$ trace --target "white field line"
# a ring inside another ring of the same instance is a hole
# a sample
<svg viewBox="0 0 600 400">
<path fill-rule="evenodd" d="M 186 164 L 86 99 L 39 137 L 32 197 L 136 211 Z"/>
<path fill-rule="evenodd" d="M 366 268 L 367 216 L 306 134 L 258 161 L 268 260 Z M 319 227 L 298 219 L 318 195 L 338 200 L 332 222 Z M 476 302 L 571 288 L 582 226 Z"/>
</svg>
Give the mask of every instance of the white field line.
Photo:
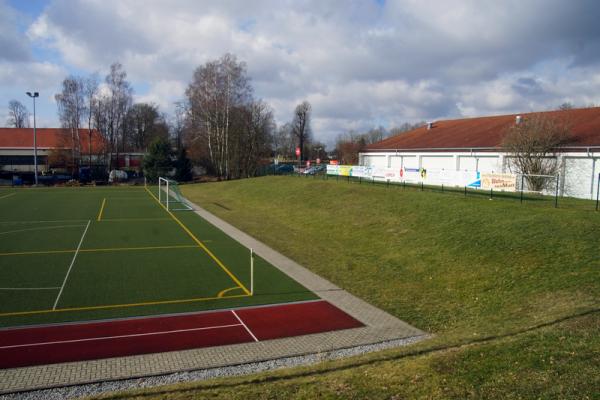
<svg viewBox="0 0 600 400">
<path fill-rule="evenodd" d="M 10 197 L 16 194 L 16 192 L 15 192 L 2 196 L 0 196 L 0 200 L 1 199 L 5 198 Z"/>
<path fill-rule="evenodd" d="M 60 289 L 60 287 L 36 287 L 18 288 L 4 287 L 0 287 L 0 290 L 12 290 L 16 291 L 23 290 L 53 290 Z"/>
<path fill-rule="evenodd" d="M 256 337 L 248 327 L 236 313 L 234 310 L 231 310 L 231 311 L 236 318 L 243 326 L 246 330 L 251 336 L 254 340 L 256 342 L 260 341 L 256 338 Z"/>
<path fill-rule="evenodd" d="M 85 342 L 103 340 L 117 339 L 121 338 L 138 337 L 157 335 L 161 335 L 177 333 L 199 331 L 232 327 L 241 326 L 241 324 L 231 324 L 227 325 L 222 325 L 206 327 L 174 330 L 142 333 L 125 335 L 103 336 L 90 338 L 76 339 L 58 341 L 42 342 L 4 346 L 0 346 L 0 349 L 5 349 L 27 347 L 41 346 L 58 344 L 71 343 Z"/>
<path fill-rule="evenodd" d="M 84 231 L 82 235 L 68 270 L 61 287 L 54 304 L 53 309 L 54 310 L 55 310 L 66 283 L 79 251 L 90 224 L 91 220 L 88 220 L 88 222 Z"/>
<path fill-rule="evenodd" d="M 0 221 L 0 224 L 29 224 L 48 223 L 55 223 L 76 222 L 84 222 L 88 221 L 83 219 L 79 220 L 77 219 L 74 219 L 70 220 L 47 220 L 19 221 Z"/>
<path fill-rule="evenodd" d="M 64 228 L 81 227 L 86 226 L 84 225 L 59 225 L 61 226 L 41 227 L 31 228 L 16 230 L 0 232 L 0 235 L 4 235 L 7 234 L 24 232 L 42 230 L 47 230 Z"/>
</svg>

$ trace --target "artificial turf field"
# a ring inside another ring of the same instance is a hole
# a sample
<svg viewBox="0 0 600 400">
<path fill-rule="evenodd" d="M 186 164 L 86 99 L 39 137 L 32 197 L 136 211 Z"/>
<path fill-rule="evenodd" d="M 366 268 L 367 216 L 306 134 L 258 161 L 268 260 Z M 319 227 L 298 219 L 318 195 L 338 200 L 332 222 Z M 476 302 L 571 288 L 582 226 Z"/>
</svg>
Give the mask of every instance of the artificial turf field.
<svg viewBox="0 0 600 400">
<path fill-rule="evenodd" d="M 250 251 L 194 213 L 189 211 L 169 212 L 156 199 L 158 187 L 120 187 L 26 188 L 21 189 L 7 188 L 0 190 L 0 327 L 80 321 L 210 310 L 318 299 L 315 295 L 259 257 L 255 256 L 254 292 L 250 295 Z"/>
</svg>

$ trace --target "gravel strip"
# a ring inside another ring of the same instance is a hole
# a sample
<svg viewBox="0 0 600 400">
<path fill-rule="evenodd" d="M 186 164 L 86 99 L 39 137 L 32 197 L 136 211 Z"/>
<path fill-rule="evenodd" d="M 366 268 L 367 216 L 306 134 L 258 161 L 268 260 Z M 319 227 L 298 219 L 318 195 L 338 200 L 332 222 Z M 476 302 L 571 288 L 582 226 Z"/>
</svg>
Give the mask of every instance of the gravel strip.
<svg viewBox="0 0 600 400">
<path fill-rule="evenodd" d="M 277 359 L 226 367 L 180 372 L 170 374 L 131 379 L 113 381 L 43 390 L 0 395 L 0 400 L 12 400 L 16 399 L 35 400 L 73 399 L 87 396 L 98 395 L 109 392 L 117 392 L 131 389 L 148 388 L 184 382 L 190 382 L 222 377 L 238 376 L 291 367 L 316 364 L 323 361 L 332 360 L 398 347 L 409 345 L 428 338 L 428 334 L 406 338 L 319 353 Z"/>
</svg>

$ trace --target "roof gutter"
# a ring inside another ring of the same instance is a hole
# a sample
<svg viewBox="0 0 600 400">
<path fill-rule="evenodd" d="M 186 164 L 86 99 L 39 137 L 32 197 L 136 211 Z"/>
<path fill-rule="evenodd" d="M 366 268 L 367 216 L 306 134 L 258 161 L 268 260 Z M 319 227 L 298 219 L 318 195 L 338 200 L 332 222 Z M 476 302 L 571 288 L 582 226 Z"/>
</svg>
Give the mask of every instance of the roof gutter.
<svg viewBox="0 0 600 400">
<path fill-rule="evenodd" d="M 385 149 L 367 149 L 366 151 L 362 151 L 361 153 L 378 152 L 393 152 L 397 153 L 402 152 L 422 152 L 445 151 L 456 151 L 469 152 L 473 153 L 475 151 L 502 151 L 502 147 L 428 147 L 426 148 L 407 148 Z M 600 145 L 595 146 L 564 146 L 560 148 L 563 150 L 570 150 L 568 149 L 585 151 L 589 154 L 594 154 L 594 149 L 600 150 Z"/>
</svg>

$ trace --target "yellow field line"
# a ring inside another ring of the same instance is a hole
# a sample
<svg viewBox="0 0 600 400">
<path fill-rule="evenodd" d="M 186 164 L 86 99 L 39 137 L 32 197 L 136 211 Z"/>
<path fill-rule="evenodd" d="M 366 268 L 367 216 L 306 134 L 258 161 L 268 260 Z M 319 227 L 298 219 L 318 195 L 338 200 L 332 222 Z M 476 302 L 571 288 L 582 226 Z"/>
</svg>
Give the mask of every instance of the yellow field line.
<svg viewBox="0 0 600 400">
<path fill-rule="evenodd" d="M 104 198 L 102 202 L 101 206 L 97 219 L 97 221 L 101 221 L 103 212 L 106 202 L 106 198 Z"/>
<path fill-rule="evenodd" d="M 250 291 L 243 285 L 235 275 L 231 272 L 227 268 L 192 232 L 170 211 L 169 211 L 147 187 L 146 190 L 154 199 L 180 226 L 198 245 L 201 248 L 213 259 L 222 270 L 226 272 L 235 283 L 248 295 L 252 295 Z"/>
<path fill-rule="evenodd" d="M 169 249 L 197 248 L 197 245 L 174 245 L 172 246 L 157 246 L 135 247 L 116 248 L 112 248 L 80 249 L 79 253 L 105 252 L 120 251 L 154 250 Z M 48 254 L 73 253 L 77 250 L 50 250 L 46 251 L 40 251 L 20 252 L 0 253 L 0 256 L 10 256 L 25 255 Z"/>
<path fill-rule="evenodd" d="M 232 288 L 225 289 L 219 292 L 217 296 L 219 298 L 223 298 L 226 292 L 232 291 L 238 289 L 242 289 L 241 287 L 237 286 L 234 287 L 230 287 Z"/>
<path fill-rule="evenodd" d="M 16 192 L 15 192 L 2 196 L 0 196 L 0 199 L 3 199 L 11 196 L 16 195 Z"/>
<path fill-rule="evenodd" d="M 145 221 L 169 221 L 172 219 L 168 218 L 107 218 L 109 219 L 104 218 L 103 220 L 102 218 L 102 222 L 126 222 Z"/>
<path fill-rule="evenodd" d="M 81 307 L 66 308 L 29 311 L 14 312 L 4 313 L 0 313 L 0 317 L 20 316 L 29 315 L 63 312 L 88 311 L 89 310 L 108 309 L 125 308 L 156 305 L 188 303 L 233 298 L 248 297 L 249 295 L 244 294 L 242 295 L 236 295 L 224 297 L 206 297 L 186 299 L 145 302 L 124 304 L 108 305 Z"/>
</svg>

